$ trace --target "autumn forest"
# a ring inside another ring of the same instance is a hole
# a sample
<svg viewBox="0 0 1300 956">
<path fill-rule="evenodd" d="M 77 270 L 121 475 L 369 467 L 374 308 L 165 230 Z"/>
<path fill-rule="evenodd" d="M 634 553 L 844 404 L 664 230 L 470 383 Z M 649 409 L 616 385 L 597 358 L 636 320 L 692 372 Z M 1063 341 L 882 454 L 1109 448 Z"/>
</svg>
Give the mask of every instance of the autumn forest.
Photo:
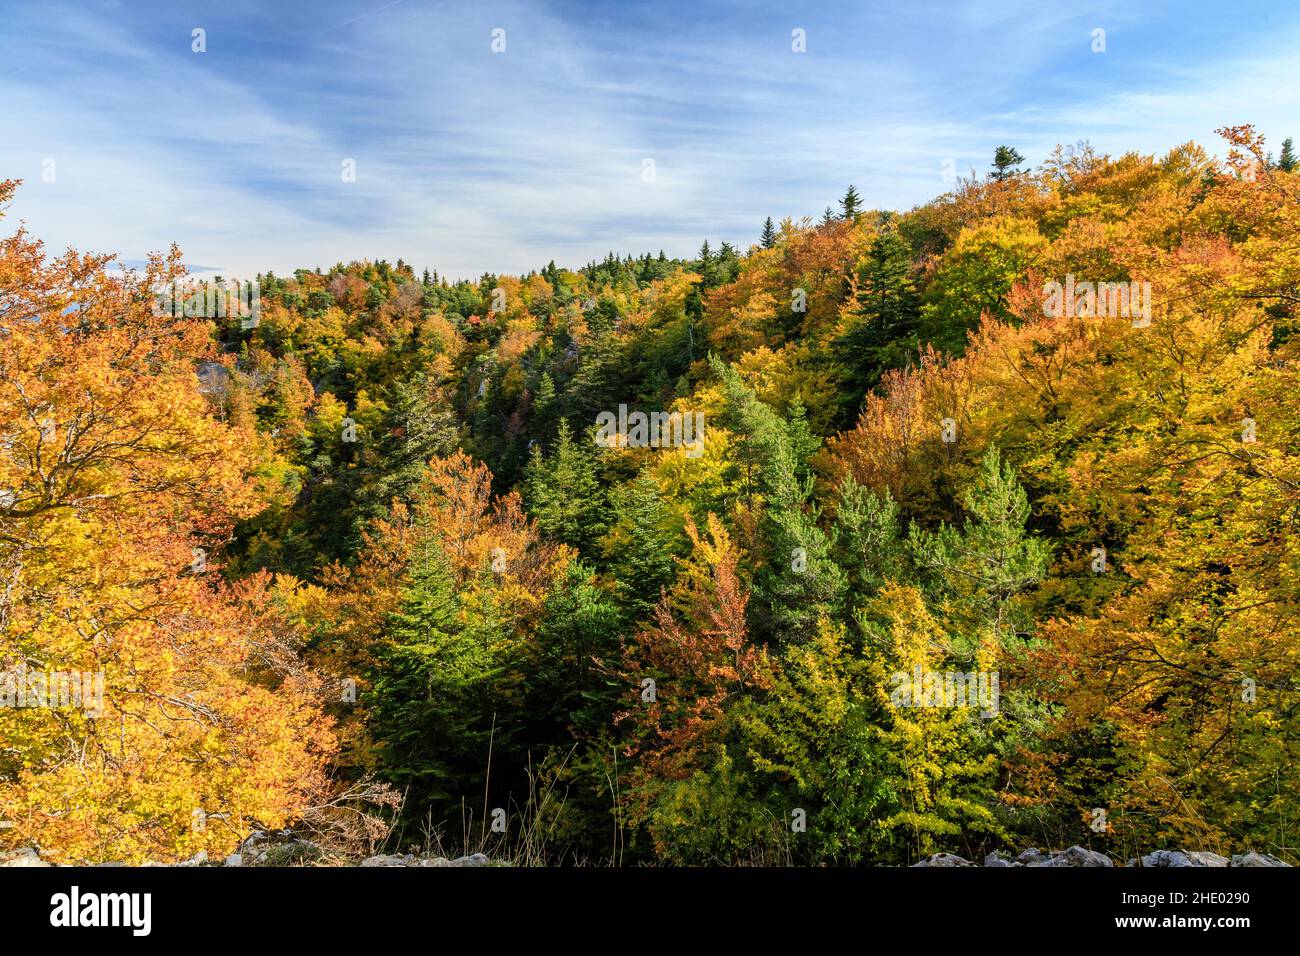
<svg viewBox="0 0 1300 956">
<path fill-rule="evenodd" d="M 1164 155 L 1104 155 L 1082 142 L 1031 163 L 1009 146 L 933 200 L 904 212 L 868 208 L 855 188 L 807 219 L 757 220 L 751 236 L 707 240 L 690 261 L 645 249 L 468 282 L 382 260 L 245 276 L 256 300 L 221 308 L 175 249 L 125 269 L 107 252 L 52 252 L 9 218 L 0 250 L 0 850 L 31 846 L 58 863 L 220 860 L 254 831 L 292 831 L 322 864 L 415 848 L 534 865 L 908 865 L 930 854 L 1083 845 L 1120 861 L 1159 846 L 1300 858 L 1300 168 L 1284 132 L 1230 126 L 1217 143 L 1172 145 Z M 31 184 L 0 181 L 0 212 Z"/>
</svg>

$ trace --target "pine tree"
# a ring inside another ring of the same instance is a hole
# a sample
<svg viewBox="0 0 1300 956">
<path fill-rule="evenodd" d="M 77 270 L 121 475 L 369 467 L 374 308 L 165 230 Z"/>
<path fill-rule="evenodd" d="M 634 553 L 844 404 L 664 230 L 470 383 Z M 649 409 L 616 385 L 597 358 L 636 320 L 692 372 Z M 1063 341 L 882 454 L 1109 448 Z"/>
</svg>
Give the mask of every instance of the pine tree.
<svg viewBox="0 0 1300 956">
<path fill-rule="evenodd" d="M 675 569 L 674 555 L 681 550 L 682 538 L 674 529 L 674 517 L 664 502 L 662 494 L 650 475 L 641 475 L 613 494 L 615 521 L 604 546 L 610 554 L 611 568 L 618 583 L 618 596 L 624 607 L 628 608 L 632 619 L 643 620 L 659 599 L 661 590 L 672 583 Z"/>
<path fill-rule="evenodd" d="M 528 685 L 532 714 L 527 722 L 535 739 L 566 739 L 570 728 L 580 736 L 596 735 L 608 726 L 609 719 L 626 687 L 616 676 L 621 664 L 623 619 L 607 588 L 598 585 L 594 569 L 581 561 L 571 562 L 546 597 L 543 621 L 538 632 L 536 670 Z"/>
<path fill-rule="evenodd" d="M 707 289 L 717 284 L 715 264 L 715 257 L 706 238 L 698 254 L 698 260 L 700 264 L 700 271 L 702 278 L 702 286 Z"/>
<path fill-rule="evenodd" d="M 775 246 L 777 235 L 770 215 L 765 222 L 761 238 L 761 244 L 763 248 L 769 249 Z"/>
<path fill-rule="evenodd" d="M 567 420 L 561 419 L 553 452 L 549 457 L 543 454 L 539 445 L 534 447 L 524 476 L 525 498 L 531 515 L 536 519 L 539 529 L 547 538 L 574 546 L 586 554 L 604 529 L 604 490 L 596 476 L 594 458 L 575 442 Z"/>
<path fill-rule="evenodd" d="M 889 581 L 902 581 L 910 579 L 906 542 L 902 535 L 899 507 L 887 490 L 882 497 L 861 486 L 851 476 L 847 476 L 839 487 L 835 513 L 835 540 L 839 566 L 845 571 L 851 591 L 855 598 L 868 598 L 876 594 Z"/>
<path fill-rule="evenodd" d="M 853 185 L 850 184 L 845 195 L 840 201 L 842 209 L 842 218 L 847 221 L 856 222 L 861 212 L 862 204 L 861 198 Z"/>
<path fill-rule="evenodd" d="M 891 223 L 877 235 L 857 269 L 857 300 L 852 323 L 844 334 L 834 342 L 833 352 L 846 371 L 845 414 L 854 418 L 867 391 L 876 386 L 884 372 L 903 365 L 916 350 L 920 300 L 913 277 L 910 247 Z"/>
<path fill-rule="evenodd" d="M 796 406 L 794 415 L 785 422 L 742 381 L 736 371 L 715 358 L 711 364 L 722 382 L 726 405 L 722 423 L 736 438 L 735 457 L 742 474 L 737 478 L 749 504 L 761 513 L 760 530 L 769 558 L 755 579 L 755 630 L 792 642 L 808 638 L 819 615 L 837 607 L 843 588 L 843 575 L 830 558 L 831 542 L 818 525 L 819 510 L 812 502 L 813 477 L 808 473 L 808 461 L 819 444 L 808 429 L 802 406 Z"/>
<path fill-rule="evenodd" d="M 533 418 L 534 426 L 532 430 L 536 433 L 545 434 L 549 432 L 549 424 L 554 414 L 557 392 L 553 377 L 549 372 L 543 372 L 533 402 Z"/>
<path fill-rule="evenodd" d="M 961 532 L 945 523 L 933 534 L 913 525 L 908 536 L 915 563 L 927 573 L 932 593 L 951 607 L 962 632 L 972 636 L 990 632 L 996 642 L 1005 646 L 1016 646 L 1015 638 L 1027 634 L 1027 613 L 1015 603 L 1018 594 L 1039 582 L 1046 572 L 1051 553 L 1048 543 L 1030 536 L 1025 529 L 1031 513 L 1028 498 L 1010 463 L 1003 463 L 996 446 L 990 445 L 983 458 L 980 473 L 960 498 L 968 519 Z"/>
<path fill-rule="evenodd" d="M 495 668 L 490 647 L 461 625 L 453 574 L 439 541 L 432 536 L 421 543 L 412 560 L 397 609 L 392 613 L 379 649 L 373 681 L 370 733 L 377 743 L 386 778 L 410 788 L 410 804 L 421 808 L 434 803 L 447 810 L 458 798 L 463 781 L 473 779 L 486 755 L 488 730 L 483 721 Z"/>
<path fill-rule="evenodd" d="M 1024 158 L 1016 149 L 1001 144 L 995 151 L 995 156 L 992 164 L 994 168 L 993 178 L 998 181 L 1003 181 L 1015 172 L 1014 167 L 1023 162 Z"/>
<path fill-rule="evenodd" d="M 1298 159 L 1294 151 L 1292 138 L 1289 137 L 1283 140 L 1281 154 L 1277 163 L 1277 168 L 1282 171 L 1289 173 L 1295 171 L 1300 164 L 1300 159 Z"/>
</svg>

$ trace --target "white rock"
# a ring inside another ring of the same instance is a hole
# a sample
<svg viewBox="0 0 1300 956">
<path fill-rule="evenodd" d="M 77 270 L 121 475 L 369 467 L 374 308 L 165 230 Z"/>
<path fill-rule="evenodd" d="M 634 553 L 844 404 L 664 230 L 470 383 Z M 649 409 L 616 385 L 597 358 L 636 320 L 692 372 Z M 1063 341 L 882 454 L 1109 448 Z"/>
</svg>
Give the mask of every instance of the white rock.
<svg viewBox="0 0 1300 956">
<path fill-rule="evenodd" d="M 1230 865 L 1236 867 L 1287 867 L 1291 865 L 1271 855 L 1257 853 L 1252 851 L 1244 854 L 1240 854 L 1232 856 Z"/>
<path fill-rule="evenodd" d="M 33 848 L 28 847 L 0 853 L 0 867 L 49 867 L 53 865 L 40 859 L 39 853 Z"/>
</svg>

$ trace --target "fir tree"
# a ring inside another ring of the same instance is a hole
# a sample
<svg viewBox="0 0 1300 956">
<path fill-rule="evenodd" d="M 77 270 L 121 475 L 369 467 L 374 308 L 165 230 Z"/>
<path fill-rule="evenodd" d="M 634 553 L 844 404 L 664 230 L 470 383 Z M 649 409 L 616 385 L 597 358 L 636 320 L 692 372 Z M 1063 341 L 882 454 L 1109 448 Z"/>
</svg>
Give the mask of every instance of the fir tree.
<svg viewBox="0 0 1300 956">
<path fill-rule="evenodd" d="M 569 544 L 586 554 L 604 528 L 604 489 L 596 478 L 594 458 L 575 442 L 567 421 L 561 418 L 553 453 L 549 456 L 544 455 L 540 446 L 534 446 L 525 473 L 525 498 L 531 515 L 537 520 L 539 529 L 547 538 Z"/>
<path fill-rule="evenodd" d="M 911 250 L 892 225 L 887 225 L 875 238 L 857 270 L 857 298 L 852 323 L 844 334 L 833 343 L 833 353 L 846 372 L 845 423 L 855 417 L 867 391 L 876 386 L 885 371 L 903 365 L 916 349 L 920 302 L 912 272 Z"/>
<path fill-rule="evenodd" d="M 1294 151 L 1292 138 L 1289 137 L 1283 140 L 1281 154 L 1277 163 L 1277 168 L 1282 171 L 1289 173 L 1295 171 L 1300 164 L 1300 159 L 1298 159 Z"/>
<path fill-rule="evenodd" d="M 653 478 L 642 474 L 613 494 L 613 503 L 616 519 L 605 544 L 613 574 L 618 583 L 618 597 L 632 619 L 643 619 L 659 600 L 661 590 L 672 583 L 675 569 L 674 556 L 681 548 L 683 538 L 674 528 L 675 520 Z"/>
<path fill-rule="evenodd" d="M 378 651 L 369 726 L 388 778 L 410 789 L 414 805 L 440 804 L 445 810 L 459 798 L 461 782 L 473 778 L 486 754 L 488 729 L 482 721 L 496 668 L 490 647 L 460 625 L 454 577 L 438 539 L 430 537 L 419 546 L 409 568 L 397 609 L 392 614 Z"/>
<path fill-rule="evenodd" d="M 993 178 L 998 181 L 1003 181 L 1015 172 L 1015 167 L 1024 161 L 1024 157 L 1015 149 L 1004 145 L 996 147 L 994 159 L 992 164 L 994 168 Z"/>
<path fill-rule="evenodd" d="M 979 475 L 960 497 L 968 518 L 962 531 L 944 523 L 933 533 L 912 525 L 908 540 L 914 560 L 925 573 L 930 592 L 951 608 L 959 630 L 972 637 L 989 632 L 1000 645 L 1015 646 L 1014 638 L 1027 634 L 1027 613 L 1016 604 L 1016 596 L 1043 579 L 1051 555 L 1049 544 L 1029 535 L 1025 528 L 1031 513 L 1028 498 L 1010 463 L 1003 463 L 996 446 L 990 445 L 984 456 Z"/>
<path fill-rule="evenodd" d="M 850 185 L 840 202 L 842 210 L 842 219 L 855 223 L 863 208 L 861 198 L 854 186 Z"/>
</svg>

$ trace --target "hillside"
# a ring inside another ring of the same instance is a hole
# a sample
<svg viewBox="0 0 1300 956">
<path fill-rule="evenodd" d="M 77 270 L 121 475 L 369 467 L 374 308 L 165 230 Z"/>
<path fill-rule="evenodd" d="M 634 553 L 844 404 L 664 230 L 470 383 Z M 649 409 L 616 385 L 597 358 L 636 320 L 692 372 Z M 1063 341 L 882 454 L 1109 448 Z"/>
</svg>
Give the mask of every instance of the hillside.
<svg viewBox="0 0 1300 956">
<path fill-rule="evenodd" d="M 330 851 L 352 856 L 420 850 L 549 863 L 911 864 L 940 852 L 980 861 L 992 852 L 1081 845 L 1122 862 L 1164 847 L 1295 861 L 1300 725 L 1300 176 L 1289 147 L 1275 160 L 1252 127 L 1224 129 L 1226 162 L 1189 143 L 1158 157 L 1062 148 L 1033 170 L 1002 165 L 911 211 L 867 210 L 851 187 L 837 211 L 811 220 L 756 223 L 754 244 L 705 243 L 692 261 L 623 250 L 583 266 L 459 281 L 380 260 L 256 276 L 257 315 L 159 308 L 158 291 L 184 281 L 179 249 L 122 277 L 106 255 L 51 256 L 22 229 L 0 242 L 0 666 L 1 849 L 34 847 L 54 862 L 224 859 L 255 831 L 291 829 Z M 22 703 L 72 673 L 80 705 Z"/>
</svg>

